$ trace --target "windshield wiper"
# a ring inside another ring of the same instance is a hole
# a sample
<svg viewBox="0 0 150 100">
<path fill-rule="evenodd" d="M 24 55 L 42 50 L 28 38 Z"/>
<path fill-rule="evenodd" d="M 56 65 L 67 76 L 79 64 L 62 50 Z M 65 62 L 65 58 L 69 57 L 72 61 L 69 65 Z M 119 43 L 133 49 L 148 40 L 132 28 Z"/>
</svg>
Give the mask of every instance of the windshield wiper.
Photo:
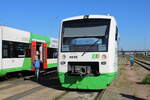
<svg viewBox="0 0 150 100">
<path fill-rule="evenodd" d="M 98 42 L 99 42 L 100 38 L 91 45 L 83 52 L 81 56 L 82 56 L 93 46 Z"/>
</svg>

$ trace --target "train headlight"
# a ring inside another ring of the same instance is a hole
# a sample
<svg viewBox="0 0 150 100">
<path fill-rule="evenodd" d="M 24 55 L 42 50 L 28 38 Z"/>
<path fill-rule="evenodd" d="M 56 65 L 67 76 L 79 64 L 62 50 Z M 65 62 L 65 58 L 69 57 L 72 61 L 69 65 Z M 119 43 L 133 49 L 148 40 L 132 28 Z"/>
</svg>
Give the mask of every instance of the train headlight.
<svg viewBox="0 0 150 100">
<path fill-rule="evenodd" d="M 60 64 L 63 65 L 67 63 L 65 61 L 61 61 Z"/>
<path fill-rule="evenodd" d="M 104 62 L 101 62 L 101 65 L 106 65 L 106 61 L 102 61 Z"/>
<path fill-rule="evenodd" d="M 106 55 L 102 55 L 102 58 L 103 60 L 107 58 Z"/>
<path fill-rule="evenodd" d="M 62 57 L 62 59 L 66 59 L 66 55 L 63 54 Z"/>
</svg>

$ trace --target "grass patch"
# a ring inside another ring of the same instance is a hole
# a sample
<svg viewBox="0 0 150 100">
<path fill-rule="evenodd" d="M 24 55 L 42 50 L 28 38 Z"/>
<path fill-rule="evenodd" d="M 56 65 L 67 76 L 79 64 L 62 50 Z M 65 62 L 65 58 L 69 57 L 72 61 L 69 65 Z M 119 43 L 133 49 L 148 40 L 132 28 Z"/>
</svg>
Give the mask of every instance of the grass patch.
<svg viewBox="0 0 150 100">
<path fill-rule="evenodd" d="M 150 74 L 147 74 L 145 78 L 143 79 L 142 84 L 150 84 Z"/>
<path fill-rule="evenodd" d="M 130 86 L 130 82 L 128 82 L 128 81 L 125 76 L 126 76 L 125 69 L 124 67 L 123 69 L 124 65 L 120 65 L 119 69 L 118 70 L 118 77 L 116 81 L 115 79 L 114 85 L 118 88 L 122 88 Z"/>
</svg>

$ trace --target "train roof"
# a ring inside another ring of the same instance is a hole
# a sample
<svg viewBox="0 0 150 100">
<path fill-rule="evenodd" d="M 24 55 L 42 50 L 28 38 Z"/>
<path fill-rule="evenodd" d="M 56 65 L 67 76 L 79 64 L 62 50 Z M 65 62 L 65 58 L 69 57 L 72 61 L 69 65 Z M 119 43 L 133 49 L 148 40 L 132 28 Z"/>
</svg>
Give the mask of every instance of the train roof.
<svg viewBox="0 0 150 100">
<path fill-rule="evenodd" d="M 118 26 L 114 16 L 108 15 L 82 15 L 80 16 L 76 16 L 68 18 L 62 20 L 62 22 L 74 20 L 85 19 L 85 18 L 90 19 L 111 19 L 116 25 L 117 26 Z"/>
<path fill-rule="evenodd" d="M 116 19 L 112 16 L 108 15 L 80 15 L 82 16 L 77 16 L 64 19 L 61 21 L 65 21 L 74 20 L 83 19 L 87 16 L 89 19 L 96 19 L 100 18 L 109 19 Z"/>
<path fill-rule="evenodd" d="M 46 36 L 38 34 L 37 34 L 30 32 L 18 29 L 13 28 L 6 26 L 4 26 L 0 25 L 0 29 L 2 30 L 0 33 L 2 32 L 3 33 L 2 37 L 4 37 L 1 39 L 5 40 L 9 40 L 12 41 L 21 42 L 30 43 L 31 41 L 44 42 L 48 43 L 48 46 L 51 47 L 57 48 L 58 46 L 58 39 L 51 37 Z"/>
</svg>

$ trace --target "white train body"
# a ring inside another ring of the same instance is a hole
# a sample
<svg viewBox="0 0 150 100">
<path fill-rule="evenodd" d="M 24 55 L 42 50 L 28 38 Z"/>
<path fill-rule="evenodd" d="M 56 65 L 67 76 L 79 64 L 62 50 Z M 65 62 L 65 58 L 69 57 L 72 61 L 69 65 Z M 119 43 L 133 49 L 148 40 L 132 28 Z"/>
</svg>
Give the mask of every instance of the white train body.
<svg viewBox="0 0 150 100">
<path fill-rule="evenodd" d="M 51 38 L 44 36 L 21 30 L 15 29 L 16 28 L 12 28 L 5 26 L 0 26 L 0 76 L 10 72 L 12 72 L 26 70 L 31 70 L 32 60 L 31 54 L 35 53 L 36 52 L 32 50 L 36 50 L 38 48 L 31 50 L 33 42 L 34 42 L 37 47 L 37 44 L 41 45 L 45 43 L 47 46 L 45 50 L 48 49 L 47 51 L 41 50 L 41 53 L 47 54 L 47 56 L 45 56 L 46 61 L 47 65 L 47 68 L 55 64 L 55 68 L 57 65 L 57 59 L 56 57 L 52 57 L 46 58 L 49 56 L 46 52 L 50 49 L 57 49 L 58 44 L 57 39 L 53 38 Z M 28 56 L 26 56 L 26 50 L 29 49 L 30 55 Z M 43 59 L 41 54 L 41 59 Z M 57 50 L 54 51 L 57 52 Z"/>
</svg>

